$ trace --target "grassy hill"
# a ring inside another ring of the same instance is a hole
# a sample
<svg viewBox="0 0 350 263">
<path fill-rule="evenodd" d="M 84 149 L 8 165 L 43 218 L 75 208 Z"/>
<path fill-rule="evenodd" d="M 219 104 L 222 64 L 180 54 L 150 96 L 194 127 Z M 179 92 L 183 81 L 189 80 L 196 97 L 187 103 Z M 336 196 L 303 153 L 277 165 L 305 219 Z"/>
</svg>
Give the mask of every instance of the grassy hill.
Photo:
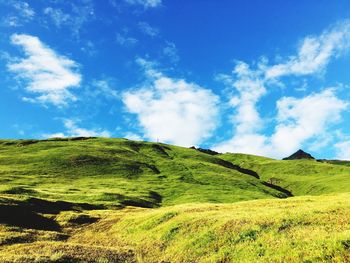
<svg viewBox="0 0 350 263">
<path fill-rule="evenodd" d="M 278 185 L 286 189 L 296 196 L 305 195 L 317 195 L 335 193 L 350 192 L 350 162 L 344 161 L 322 161 L 322 162 L 314 160 L 276 160 L 268 158 L 251 155 L 237 154 L 227 153 L 219 157 L 245 168 L 254 170 L 259 175 L 261 179 Z"/>
<path fill-rule="evenodd" d="M 130 141 L 123 139 L 102 139 L 98 138 L 84 139 L 79 138 L 71 140 L 62 140 L 40 141 L 31 140 L 23 141 L 0 141 L 0 193 L 7 194 L 21 194 L 29 196 L 74 202 L 83 202 L 116 206 L 121 205 L 131 205 L 149 207 L 153 207 L 193 202 L 233 202 L 243 200 L 277 197 L 287 197 L 284 193 L 263 184 L 261 180 L 249 174 L 240 172 L 238 168 L 228 161 L 223 160 L 218 156 L 209 155 L 196 150 L 162 144 Z"/>
<path fill-rule="evenodd" d="M 122 139 L 84 138 L 69 138 L 45 140 L 0 140 L 0 262 L 345 262 L 350 261 L 350 202 L 350 162 L 304 160 L 282 161 L 257 156 L 240 154 L 218 154 L 158 143 L 139 142 Z"/>
</svg>

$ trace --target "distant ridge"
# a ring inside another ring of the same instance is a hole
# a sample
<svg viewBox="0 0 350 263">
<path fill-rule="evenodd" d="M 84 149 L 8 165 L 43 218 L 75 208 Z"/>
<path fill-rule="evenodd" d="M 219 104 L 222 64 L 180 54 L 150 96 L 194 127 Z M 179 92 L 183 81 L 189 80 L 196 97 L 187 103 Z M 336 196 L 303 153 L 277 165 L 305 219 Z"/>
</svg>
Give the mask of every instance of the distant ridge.
<svg viewBox="0 0 350 263">
<path fill-rule="evenodd" d="M 300 149 L 299 150 L 288 157 L 282 159 L 285 160 L 293 160 L 306 159 L 310 159 L 314 160 L 315 159 L 311 154 L 307 153 Z"/>
</svg>

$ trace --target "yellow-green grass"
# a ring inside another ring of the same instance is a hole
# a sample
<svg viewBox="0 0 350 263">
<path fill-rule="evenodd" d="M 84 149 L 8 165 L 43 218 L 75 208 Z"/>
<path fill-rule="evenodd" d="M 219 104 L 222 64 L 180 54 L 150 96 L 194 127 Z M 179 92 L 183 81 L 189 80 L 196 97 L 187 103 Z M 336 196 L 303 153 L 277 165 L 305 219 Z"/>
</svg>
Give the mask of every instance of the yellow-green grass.
<svg viewBox="0 0 350 263">
<path fill-rule="evenodd" d="M 19 230 L 14 227 L 1 227 L 0 232 L 2 243 L 0 247 L 0 262 L 82 262 L 132 262 L 350 262 L 350 194 L 332 195 L 296 197 L 285 199 L 278 199 L 247 201 L 230 204 L 185 204 L 154 209 L 136 208 L 127 208 L 120 210 L 98 210 L 78 212 L 69 211 L 63 212 L 53 217 L 63 229 L 59 232 L 38 230 Z M 75 219 L 82 216 L 98 219 L 94 223 L 76 224 Z"/>
</svg>

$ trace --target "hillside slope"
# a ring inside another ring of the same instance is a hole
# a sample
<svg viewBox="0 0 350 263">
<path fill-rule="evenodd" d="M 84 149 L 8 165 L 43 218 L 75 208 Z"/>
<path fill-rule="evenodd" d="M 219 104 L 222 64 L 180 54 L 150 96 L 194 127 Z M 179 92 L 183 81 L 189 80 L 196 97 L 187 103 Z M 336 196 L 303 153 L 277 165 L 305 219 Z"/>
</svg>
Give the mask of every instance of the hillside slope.
<svg viewBox="0 0 350 263">
<path fill-rule="evenodd" d="M 162 144 L 130 141 L 125 139 L 80 138 L 41 141 L 31 140 L 18 141 L 14 140 L 0 141 L 0 194 L 18 194 L 39 198 L 115 206 L 125 206 L 156 207 L 160 206 L 194 202 L 228 203 L 243 200 L 278 197 L 287 197 L 288 195 L 279 189 L 275 189 L 266 185 L 250 171 L 241 169 L 230 162 L 220 159 L 220 155 L 214 156 L 191 149 Z"/>
<path fill-rule="evenodd" d="M 18 262 L 22 263 L 37 262 L 55 263 L 66 262 L 217 262 L 350 262 L 350 211 L 349 194 L 336 194 L 338 195 L 320 196 L 294 197 L 286 199 L 259 200 L 238 202 L 233 204 L 191 204 L 171 206 L 155 209 L 135 208 L 131 207 L 119 210 L 75 210 L 58 212 L 45 210 L 45 214 L 40 214 L 40 224 L 29 226 L 0 225 L 0 262 Z M 7 202 L 3 197 L 1 203 Z"/>
</svg>

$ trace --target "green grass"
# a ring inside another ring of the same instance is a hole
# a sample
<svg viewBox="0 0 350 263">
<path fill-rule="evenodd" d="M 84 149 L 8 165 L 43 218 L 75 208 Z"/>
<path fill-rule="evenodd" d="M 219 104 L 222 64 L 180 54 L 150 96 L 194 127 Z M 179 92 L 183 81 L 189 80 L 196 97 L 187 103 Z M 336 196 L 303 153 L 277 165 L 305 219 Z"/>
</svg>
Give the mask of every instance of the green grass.
<svg viewBox="0 0 350 263">
<path fill-rule="evenodd" d="M 0 140 L 0 262 L 350 262 L 350 164 L 344 161 L 327 161 L 319 162 L 311 160 L 281 161 L 258 156 L 239 154 L 225 154 L 211 155 L 192 149 L 157 143 L 137 142 L 123 139 L 85 138 L 42 140 Z"/>
<path fill-rule="evenodd" d="M 88 140 L 60 141 L 32 141 L 25 143 L 21 141 L 0 141 L 0 193 L 12 194 L 20 194 L 49 199 L 110 205 L 121 205 L 132 202 L 148 207 L 196 202 L 228 203 L 237 201 L 264 198 L 279 197 L 286 197 L 283 193 L 263 185 L 261 180 L 249 175 L 241 173 L 230 166 L 231 164 L 222 160 L 219 156 L 213 156 L 190 149 L 160 144 L 130 141 L 122 139 L 107 139 L 93 138 Z"/>
</svg>

